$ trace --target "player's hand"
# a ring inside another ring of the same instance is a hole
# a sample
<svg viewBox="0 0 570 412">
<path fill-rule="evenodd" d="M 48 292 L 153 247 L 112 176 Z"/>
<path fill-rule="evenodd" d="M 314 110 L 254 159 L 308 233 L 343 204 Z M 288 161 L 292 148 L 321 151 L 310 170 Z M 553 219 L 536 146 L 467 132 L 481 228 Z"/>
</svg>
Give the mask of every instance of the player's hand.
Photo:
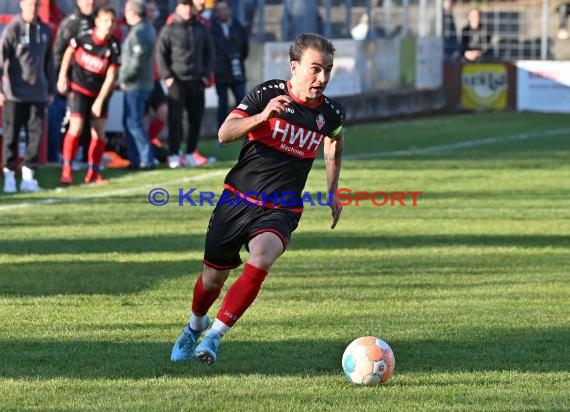
<svg viewBox="0 0 570 412">
<path fill-rule="evenodd" d="M 51 105 L 53 101 L 54 97 L 52 94 L 49 94 L 48 97 L 48 105 Z"/>
<path fill-rule="evenodd" d="M 101 117 L 102 112 L 103 108 L 103 103 L 98 97 L 94 102 L 91 108 L 91 111 L 94 116 L 94 117 L 98 118 Z"/>
<path fill-rule="evenodd" d="M 170 77 L 170 78 L 165 79 L 165 83 L 168 88 L 170 88 L 174 83 L 175 79 L 174 77 Z"/>
<path fill-rule="evenodd" d="M 5 95 L 2 93 L 0 93 L 0 107 L 4 106 L 4 104 L 6 100 Z"/>
<path fill-rule="evenodd" d="M 67 93 L 68 85 L 68 79 L 66 78 L 59 78 L 57 84 L 57 89 L 60 94 L 64 95 Z"/>
<path fill-rule="evenodd" d="M 342 206 L 339 203 L 337 198 L 335 194 L 333 192 L 331 200 L 330 201 L 330 206 L 332 214 L 332 220 L 331 229 L 335 228 L 338 221 L 339 221 L 342 210 Z"/>
<path fill-rule="evenodd" d="M 266 107 L 260 115 L 264 121 L 268 120 L 279 115 L 283 114 L 292 102 L 292 97 L 284 95 L 280 95 L 270 100 Z"/>
</svg>

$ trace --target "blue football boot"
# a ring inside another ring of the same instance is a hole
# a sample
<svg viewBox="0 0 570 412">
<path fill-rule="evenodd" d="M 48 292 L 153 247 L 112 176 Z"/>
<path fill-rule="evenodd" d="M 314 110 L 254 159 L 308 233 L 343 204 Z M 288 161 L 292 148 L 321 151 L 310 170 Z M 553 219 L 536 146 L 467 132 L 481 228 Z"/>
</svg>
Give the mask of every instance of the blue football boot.
<svg viewBox="0 0 570 412">
<path fill-rule="evenodd" d="M 204 329 L 197 331 L 192 330 L 188 326 L 184 329 L 172 348 L 171 361 L 187 361 L 195 358 L 195 350 L 198 339 L 202 334 L 210 325 L 210 318 L 206 315 L 204 322 Z"/>
<path fill-rule="evenodd" d="M 210 330 L 204 337 L 200 344 L 196 347 L 195 352 L 195 357 L 202 362 L 208 363 L 210 365 L 216 361 L 219 348 L 221 342 L 222 336 L 216 332 Z"/>
</svg>

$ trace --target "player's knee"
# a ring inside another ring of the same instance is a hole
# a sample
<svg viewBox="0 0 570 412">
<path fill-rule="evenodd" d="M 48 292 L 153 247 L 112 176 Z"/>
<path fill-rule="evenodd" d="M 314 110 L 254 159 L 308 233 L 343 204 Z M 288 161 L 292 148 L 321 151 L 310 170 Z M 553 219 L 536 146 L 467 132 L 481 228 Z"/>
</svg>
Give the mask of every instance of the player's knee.
<svg viewBox="0 0 570 412">
<path fill-rule="evenodd" d="M 205 266 L 202 275 L 202 281 L 204 288 L 208 291 L 218 290 L 222 288 L 228 276 L 229 271 L 219 271 L 215 269 Z"/>
<path fill-rule="evenodd" d="M 268 271 L 272 265 L 283 252 L 283 245 L 277 246 L 270 248 L 266 248 L 262 250 L 254 251 L 249 255 L 248 263 L 258 268 Z"/>
</svg>

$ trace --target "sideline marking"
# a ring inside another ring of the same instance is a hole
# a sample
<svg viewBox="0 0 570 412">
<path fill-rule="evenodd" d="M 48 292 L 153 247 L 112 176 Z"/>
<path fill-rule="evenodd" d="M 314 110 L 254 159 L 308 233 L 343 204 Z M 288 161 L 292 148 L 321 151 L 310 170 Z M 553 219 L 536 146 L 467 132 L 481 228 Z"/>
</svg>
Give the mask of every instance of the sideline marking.
<svg viewBox="0 0 570 412">
<path fill-rule="evenodd" d="M 473 147 L 476 146 L 531 139 L 558 136 L 565 134 L 570 134 L 570 128 L 564 128 L 545 131 L 541 131 L 532 133 L 523 133 L 507 136 L 492 137 L 475 140 L 471 140 L 454 143 L 439 145 L 428 146 L 419 148 L 382 152 L 364 153 L 343 156 L 343 159 L 351 160 L 356 159 L 363 159 L 386 158 L 412 155 L 430 153 L 434 153 L 446 151 Z"/>
<path fill-rule="evenodd" d="M 565 128 L 529 133 L 523 133 L 507 136 L 492 137 L 474 140 L 470 140 L 448 144 L 428 146 L 420 148 L 382 152 L 364 153 L 343 156 L 343 159 L 350 160 L 384 158 L 396 157 L 430 153 L 434 153 L 491 144 L 540 138 L 559 136 L 565 134 L 570 134 L 570 128 Z M 80 202 L 92 199 L 111 197 L 124 194 L 134 193 L 147 190 L 150 185 L 147 184 L 143 186 L 139 186 L 94 194 L 66 197 L 51 198 L 8 205 L 0 206 L 0 212 L 18 209 L 30 206 Z M 154 187 L 198 181 L 227 174 L 227 170 L 221 170 L 159 183 L 151 183 Z M 51 189 L 43 193 L 55 192 L 62 189 Z M 124 180 L 130 180 L 131 176 L 125 176 Z"/>
<path fill-rule="evenodd" d="M 21 203 L 0 206 L 0 212 L 33 206 L 80 202 L 100 198 L 104 198 L 127 194 L 148 191 L 149 184 L 132 187 L 99 193 L 75 196 L 51 198 L 34 201 L 29 201 Z M 169 185 L 185 183 L 195 181 L 200 181 L 227 174 L 227 170 L 218 170 L 194 176 L 189 176 L 174 180 L 170 180 L 165 182 L 151 183 L 153 187 L 167 186 Z M 54 189 L 52 190 L 46 190 L 44 193 L 54 192 L 59 189 Z M 119 179 L 115 179 L 117 182 Z"/>
</svg>

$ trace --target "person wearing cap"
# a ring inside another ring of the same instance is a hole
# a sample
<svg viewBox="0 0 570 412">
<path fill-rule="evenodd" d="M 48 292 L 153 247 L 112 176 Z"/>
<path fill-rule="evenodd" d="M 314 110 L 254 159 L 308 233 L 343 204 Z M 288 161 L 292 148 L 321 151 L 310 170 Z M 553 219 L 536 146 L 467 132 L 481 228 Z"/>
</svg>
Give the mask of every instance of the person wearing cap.
<svg viewBox="0 0 570 412">
<path fill-rule="evenodd" d="M 214 46 L 209 30 L 199 21 L 197 15 L 192 8 L 192 0 L 178 0 L 175 12 L 175 17 L 171 24 L 164 26 L 159 35 L 157 43 L 157 57 L 159 72 L 168 89 L 168 108 L 169 150 L 168 163 L 170 168 L 179 168 L 183 162 L 188 167 L 202 166 L 216 159 L 206 158 L 198 152 L 197 148 L 205 105 L 205 87 L 209 85 L 209 79 L 213 72 L 214 64 Z M 184 113 L 187 117 L 189 125 L 187 129 L 185 156 L 181 158 L 180 151 L 183 134 L 183 117 Z"/>
<path fill-rule="evenodd" d="M 124 105 L 123 116 L 123 123 L 131 168 L 144 170 L 154 168 L 154 156 L 152 146 L 144 124 L 144 113 L 147 102 L 154 85 L 152 67 L 149 63 L 152 59 L 156 36 L 153 28 L 146 18 L 145 0 L 127 0 L 124 13 L 127 24 L 130 26 L 130 30 L 122 45 L 122 62 L 119 74 L 120 86 L 124 93 L 123 98 Z"/>
</svg>

